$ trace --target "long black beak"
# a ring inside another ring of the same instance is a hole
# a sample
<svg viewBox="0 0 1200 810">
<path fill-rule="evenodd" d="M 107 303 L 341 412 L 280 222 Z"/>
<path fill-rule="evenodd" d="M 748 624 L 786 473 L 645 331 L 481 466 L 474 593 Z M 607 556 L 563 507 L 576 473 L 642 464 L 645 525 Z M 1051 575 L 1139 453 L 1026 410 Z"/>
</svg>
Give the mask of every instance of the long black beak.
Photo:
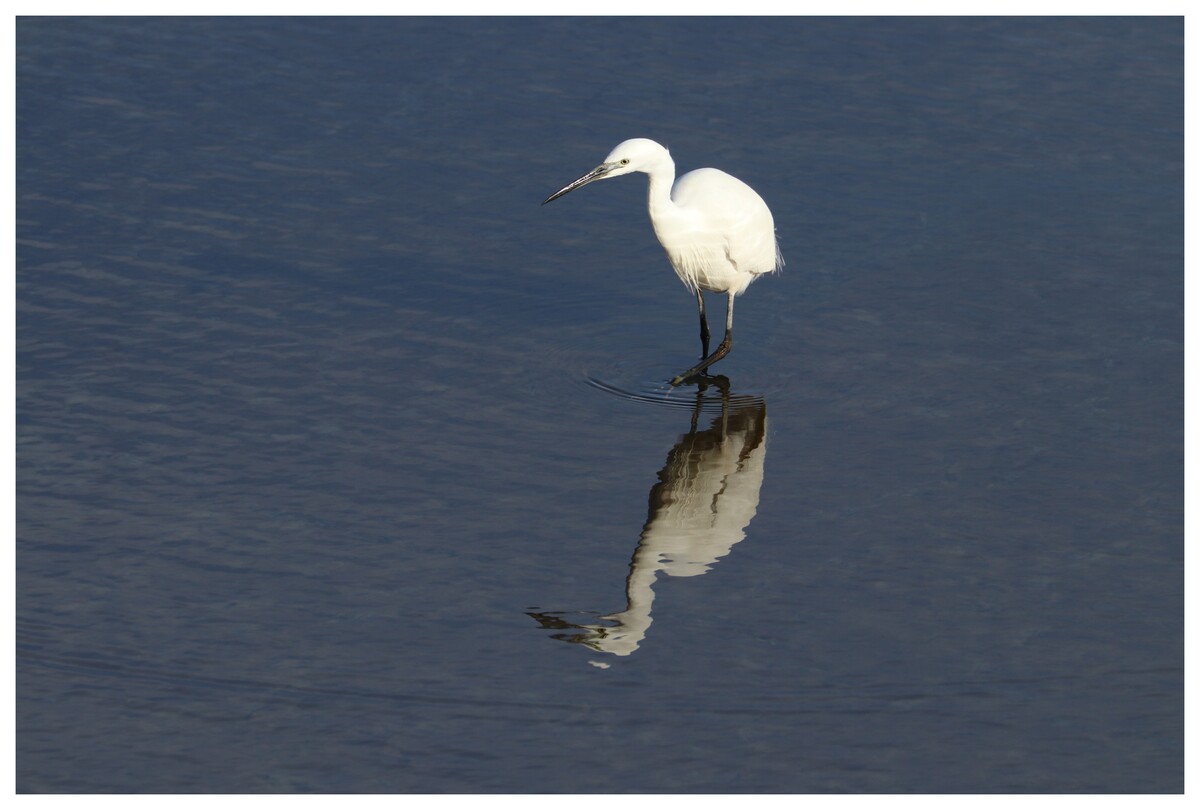
<svg viewBox="0 0 1200 810">
<path fill-rule="evenodd" d="M 576 189 L 596 180 L 601 179 L 607 175 L 611 169 L 611 166 L 607 164 L 602 164 L 591 171 L 575 180 L 563 188 L 548 197 L 542 204 L 542 206 Z"/>
</svg>

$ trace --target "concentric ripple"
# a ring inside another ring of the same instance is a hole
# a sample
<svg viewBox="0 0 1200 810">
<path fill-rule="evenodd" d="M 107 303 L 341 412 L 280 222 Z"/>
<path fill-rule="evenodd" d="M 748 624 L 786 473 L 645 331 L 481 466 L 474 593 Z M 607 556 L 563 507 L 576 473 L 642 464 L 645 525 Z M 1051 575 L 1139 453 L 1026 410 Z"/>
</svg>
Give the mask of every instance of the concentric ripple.
<svg viewBox="0 0 1200 810">
<path fill-rule="evenodd" d="M 699 406 L 701 411 L 719 412 L 724 407 L 738 407 L 764 402 L 764 396 L 732 390 L 728 378 L 714 377 L 686 385 L 675 387 L 664 381 L 637 381 L 631 386 L 625 386 L 588 375 L 584 380 L 591 387 L 630 401 L 694 410 Z"/>
</svg>

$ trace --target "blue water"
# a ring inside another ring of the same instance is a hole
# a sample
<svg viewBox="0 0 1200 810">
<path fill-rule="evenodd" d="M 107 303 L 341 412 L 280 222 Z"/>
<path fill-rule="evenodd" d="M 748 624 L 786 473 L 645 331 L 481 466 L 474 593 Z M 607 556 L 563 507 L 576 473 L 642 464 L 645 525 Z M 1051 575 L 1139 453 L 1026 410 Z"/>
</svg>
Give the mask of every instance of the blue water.
<svg viewBox="0 0 1200 810">
<path fill-rule="evenodd" d="M 1183 28 L 1182 19 L 259 19 L 20 18 L 17 25 L 17 790 L 24 792 L 1175 792 L 1183 790 Z M 635 135 L 667 144 L 681 171 L 712 164 L 747 180 L 772 206 L 787 267 L 739 298 L 735 348 L 705 387 L 665 385 L 698 354 L 695 304 L 674 276 L 647 222 L 642 175 L 592 185 L 543 208 L 540 201 Z"/>
</svg>

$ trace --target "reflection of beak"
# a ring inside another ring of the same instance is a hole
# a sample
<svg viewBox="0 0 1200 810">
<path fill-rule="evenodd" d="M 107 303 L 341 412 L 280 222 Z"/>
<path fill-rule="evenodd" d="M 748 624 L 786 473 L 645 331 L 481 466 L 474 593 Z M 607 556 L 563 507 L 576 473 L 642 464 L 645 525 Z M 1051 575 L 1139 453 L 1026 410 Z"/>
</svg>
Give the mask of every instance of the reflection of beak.
<svg viewBox="0 0 1200 810">
<path fill-rule="evenodd" d="M 550 196 L 541 204 L 544 205 L 574 190 L 598 179 L 602 179 L 608 174 L 612 167 L 610 164 L 602 164 L 591 171 L 575 180 Z"/>
</svg>

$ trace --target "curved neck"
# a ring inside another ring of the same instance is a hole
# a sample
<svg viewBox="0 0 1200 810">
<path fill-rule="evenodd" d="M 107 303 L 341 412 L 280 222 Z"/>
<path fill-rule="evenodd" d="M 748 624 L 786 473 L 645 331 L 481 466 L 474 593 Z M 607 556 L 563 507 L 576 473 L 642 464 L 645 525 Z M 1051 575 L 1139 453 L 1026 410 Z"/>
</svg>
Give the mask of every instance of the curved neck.
<svg viewBox="0 0 1200 810">
<path fill-rule="evenodd" d="M 648 198 L 648 204 L 652 217 L 666 213 L 674 207 L 671 197 L 671 191 L 675 177 L 675 165 L 669 154 L 664 153 L 660 159 L 644 170 L 649 177 Z"/>
</svg>

